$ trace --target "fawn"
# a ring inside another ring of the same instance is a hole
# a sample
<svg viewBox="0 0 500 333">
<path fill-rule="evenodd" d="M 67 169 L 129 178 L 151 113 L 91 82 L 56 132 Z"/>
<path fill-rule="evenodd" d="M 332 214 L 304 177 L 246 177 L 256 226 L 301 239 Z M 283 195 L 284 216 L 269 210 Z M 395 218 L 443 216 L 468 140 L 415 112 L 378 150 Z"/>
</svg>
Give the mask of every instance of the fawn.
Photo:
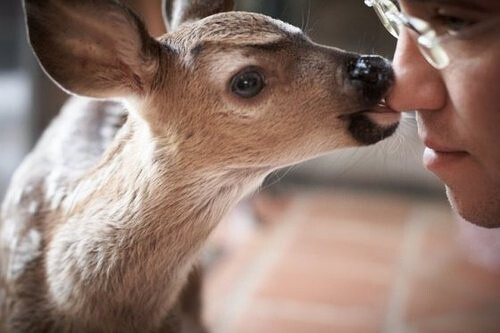
<svg viewBox="0 0 500 333">
<path fill-rule="evenodd" d="M 364 56 L 315 44 L 297 28 L 258 13 L 231 12 L 233 1 L 176 0 L 173 4 L 172 17 L 166 21 L 169 33 L 157 39 L 150 37 L 138 16 L 116 0 L 24 0 L 30 42 L 41 65 L 56 83 L 74 95 L 120 102 L 73 99 L 53 122 L 14 176 L 2 209 L 1 222 L 0 320 L 6 332 L 158 332 L 203 331 L 198 309 L 185 299 L 199 290 L 197 256 L 210 233 L 228 210 L 247 194 L 256 189 L 266 176 L 276 169 L 327 153 L 335 149 L 373 144 L 391 135 L 398 125 L 399 115 L 382 104 L 394 80 L 390 64 L 378 56 Z"/>
</svg>

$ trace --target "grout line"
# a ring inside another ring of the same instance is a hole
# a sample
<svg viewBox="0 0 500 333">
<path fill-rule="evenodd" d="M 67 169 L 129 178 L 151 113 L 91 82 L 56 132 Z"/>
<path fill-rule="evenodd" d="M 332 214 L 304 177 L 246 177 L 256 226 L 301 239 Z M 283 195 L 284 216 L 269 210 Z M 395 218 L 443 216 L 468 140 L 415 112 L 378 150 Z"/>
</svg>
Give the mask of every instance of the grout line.
<svg viewBox="0 0 500 333">
<path fill-rule="evenodd" d="M 456 324 L 462 322 L 467 322 L 468 326 L 466 327 L 474 327 L 477 329 L 482 328 L 482 332 L 486 331 L 488 327 L 492 327 L 489 325 L 495 325 L 496 332 L 498 329 L 500 321 L 497 316 L 500 312 L 500 304 L 490 306 L 484 307 L 484 306 L 477 310 L 479 313 L 471 312 L 470 309 L 443 314 L 423 320 L 419 320 L 419 328 L 431 328 L 435 331 L 450 331 L 450 327 L 456 327 Z M 487 320 L 491 318 L 495 318 L 494 322 Z M 488 330 L 488 332 L 493 332 L 493 330 Z"/>
<path fill-rule="evenodd" d="M 361 324 L 369 326 L 379 322 L 380 318 L 373 310 L 371 306 L 337 306 L 328 304 L 320 303 L 303 302 L 287 300 L 265 299 L 261 299 L 254 303 L 256 311 L 266 317 L 281 318 L 288 320 L 299 321 L 305 323 L 321 324 L 331 326 L 336 326 L 355 327 Z"/>
<path fill-rule="evenodd" d="M 303 221 L 302 219 L 305 208 L 301 201 L 294 200 L 289 209 L 280 219 L 281 220 L 269 236 L 264 242 L 262 248 L 249 265 L 242 279 L 237 283 L 233 289 L 227 292 L 228 296 L 222 309 L 214 322 L 213 332 L 218 333 L 230 333 L 249 305 L 253 294 L 268 275 L 272 268 L 282 256 L 296 234 L 298 229 Z"/>
<path fill-rule="evenodd" d="M 409 328 L 405 325 L 405 316 L 408 305 L 410 294 L 411 275 L 416 269 L 418 256 L 425 233 L 432 220 L 432 214 L 427 206 L 421 204 L 413 206 L 406 221 L 402 242 L 401 253 L 399 259 L 398 267 L 394 282 L 393 287 L 390 291 L 383 332 L 388 333 L 394 333 L 409 332 Z"/>
</svg>

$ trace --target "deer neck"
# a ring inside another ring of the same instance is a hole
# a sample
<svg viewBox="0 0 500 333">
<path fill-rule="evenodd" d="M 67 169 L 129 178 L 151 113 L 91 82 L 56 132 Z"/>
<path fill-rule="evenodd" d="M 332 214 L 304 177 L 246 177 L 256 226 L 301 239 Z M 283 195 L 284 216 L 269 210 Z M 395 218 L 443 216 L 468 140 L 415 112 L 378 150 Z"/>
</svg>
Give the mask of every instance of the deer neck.
<svg viewBox="0 0 500 333">
<path fill-rule="evenodd" d="M 209 170 L 197 169 L 188 156 L 184 156 L 174 136 L 155 138 L 141 120 L 129 119 L 112 147 L 108 150 L 99 166 L 83 178 L 64 204 L 67 216 L 55 231 L 49 246 L 47 270 L 51 292 L 56 303 L 81 316 L 81 311 L 88 311 L 82 299 L 104 294 L 108 295 L 101 308 L 93 306 L 96 313 L 88 314 L 91 319 L 106 312 L 105 307 L 112 309 L 127 303 L 134 315 L 141 311 L 153 323 L 163 315 L 161 311 L 170 308 L 174 303 L 203 243 L 226 212 L 246 194 L 257 186 L 269 171 L 264 169 L 240 170 Z"/>
</svg>

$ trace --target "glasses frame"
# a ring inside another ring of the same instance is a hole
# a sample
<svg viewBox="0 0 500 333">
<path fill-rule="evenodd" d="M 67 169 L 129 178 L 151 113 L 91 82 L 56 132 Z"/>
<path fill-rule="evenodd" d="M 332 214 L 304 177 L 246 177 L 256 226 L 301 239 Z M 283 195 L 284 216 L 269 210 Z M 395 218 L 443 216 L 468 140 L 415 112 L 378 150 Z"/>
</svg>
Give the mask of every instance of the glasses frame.
<svg viewBox="0 0 500 333">
<path fill-rule="evenodd" d="M 387 31 L 396 38 L 399 38 L 401 26 L 406 27 L 417 34 L 417 44 L 420 51 L 429 64 L 435 68 L 440 70 L 445 68 L 450 64 L 450 59 L 448 54 L 442 45 L 445 42 L 452 36 L 449 35 L 439 36 L 429 23 L 421 19 L 405 14 L 390 0 L 364 0 L 365 4 L 374 9 Z"/>
</svg>

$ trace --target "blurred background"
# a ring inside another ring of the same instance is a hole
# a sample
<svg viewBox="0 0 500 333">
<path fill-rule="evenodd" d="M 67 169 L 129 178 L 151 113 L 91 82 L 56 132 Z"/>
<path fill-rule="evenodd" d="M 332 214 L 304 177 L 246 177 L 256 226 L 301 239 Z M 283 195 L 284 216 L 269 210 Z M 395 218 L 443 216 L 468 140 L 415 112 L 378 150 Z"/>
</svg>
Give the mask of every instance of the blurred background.
<svg viewBox="0 0 500 333">
<path fill-rule="evenodd" d="M 500 332 L 500 266 L 497 255 L 500 251 L 498 232 L 478 229 L 455 217 L 449 210 L 442 187 L 437 180 L 423 169 L 421 161 L 422 147 L 417 138 L 415 120 L 409 114 L 394 137 L 374 147 L 345 150 L 278 172 L 268 178 L 261 190 L 238 207 L 221 225 L 211 240 L 206 252 L 205 320 L 214 332 L 430 332 Z M 0 5 L 0 200 L 4 195 L 10 176 L 68 97 L 43 74 L 27 44 L 20 0 L 1 0 Z M 236 0 L 238 9 L 264 13 L 300 27 L 316 42 L 365 53 L 376 53 L 391 58 L 396 42 L 384 29 L 372 11 L 359 0 Z M 129 5 L 144 18 L 151 33 L 156 36 L 164 34 L 160 10 L 160 0 L 125 0 Z"/>
</svg>

